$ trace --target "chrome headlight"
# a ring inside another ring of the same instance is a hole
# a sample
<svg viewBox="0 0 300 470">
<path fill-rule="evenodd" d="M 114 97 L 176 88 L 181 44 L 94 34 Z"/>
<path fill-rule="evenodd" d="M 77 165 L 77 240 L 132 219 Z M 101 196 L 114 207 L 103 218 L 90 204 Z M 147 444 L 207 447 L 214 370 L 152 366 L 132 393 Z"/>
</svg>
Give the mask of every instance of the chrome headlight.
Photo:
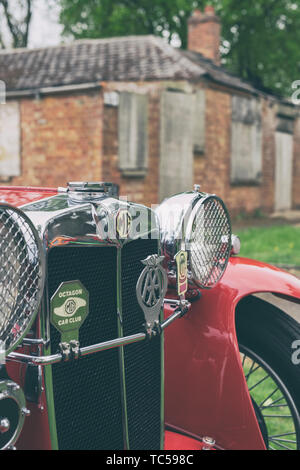
<svg viewBox="0 0 300 470">
<path fill-rule="evenodd" d="M 230 255 L 231 247 L 231 224 L 229 215 L 225 205 L 221 199 L 216 196 L 203 193 L 192 192 L 177 195 L 163 202 L 157 210 L 162 232 L 161 239 L 163 252 L 167 260 L 167 269 L 171 271 L 174 257 L 180 249 L 184 249 L 188 252 L 189 260 L 190 279 L 198 288 L 212 288 L 220 280 L 226 269 Z"/>
<path fill-rule="evenodd" d="M 21 211 L 5 204 L 0 204 L 0 341 L 7 354 L 14 349 L 27 333 L 35 318 L 40 304 L 44 285 L 44 258 L 41 243 L 37 232 L 29 218 Z"/>
<path fill-rule="evenodd" d="M 0 380 L 0 450 L 8 449 L 12 449 L 20 434 L 24 425 L 25 417 L 31 413 L 26 408 L 26 402 L 24 394 L 19 385 L 9 380 Z"/>
</svg>

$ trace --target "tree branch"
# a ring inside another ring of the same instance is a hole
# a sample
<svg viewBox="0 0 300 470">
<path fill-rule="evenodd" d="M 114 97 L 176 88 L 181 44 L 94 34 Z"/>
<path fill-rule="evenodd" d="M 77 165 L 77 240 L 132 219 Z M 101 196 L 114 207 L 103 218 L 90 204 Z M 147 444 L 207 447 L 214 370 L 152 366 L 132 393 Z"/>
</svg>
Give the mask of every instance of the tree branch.
<svg viewBox="0 0 300 470">
<path fill-rule="evenodd" d="M 27 47 L 28 44 L 29 30 L 32 17 L 32 6 L 33 0 L 26 0 L 26 6 L 24 18 L 19 22 L 14 18 L 10 12 L 8 4 L 8 0 L 0 0 L 0 5 L 2 5 L 4 11 L 4 15 L 11 35 L 13 40 L 13 48 L 22 47 Z"/>
<path fill-rule="evenodd" d="M 27 47 L 29 34 L 30 25 L 32 17 L 32 0 L 27 0 L 27 13 L 25 17 L 25 29 L 24 40 Z"/>
</svg>

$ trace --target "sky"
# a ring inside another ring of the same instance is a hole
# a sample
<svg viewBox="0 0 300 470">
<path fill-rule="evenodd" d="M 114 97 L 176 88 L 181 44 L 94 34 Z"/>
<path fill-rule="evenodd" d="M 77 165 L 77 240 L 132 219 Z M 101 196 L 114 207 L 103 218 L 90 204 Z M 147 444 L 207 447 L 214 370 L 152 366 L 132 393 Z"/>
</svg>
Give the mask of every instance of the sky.
<svg viewBox="0 0 300 470">
<path fill-rule="evenodd" d="M 47 5 L 45 0 L 38 0 L 35 2 L 33 18 L 31 26 L 29 41 L 29 48 L 49 46 L 60 44 L 60 37 L 62 29 L 61 25 L 59 25 L 58 20 L 59 11 L 58 7 L 53 7 L 50 9 Z"/>
</svg>

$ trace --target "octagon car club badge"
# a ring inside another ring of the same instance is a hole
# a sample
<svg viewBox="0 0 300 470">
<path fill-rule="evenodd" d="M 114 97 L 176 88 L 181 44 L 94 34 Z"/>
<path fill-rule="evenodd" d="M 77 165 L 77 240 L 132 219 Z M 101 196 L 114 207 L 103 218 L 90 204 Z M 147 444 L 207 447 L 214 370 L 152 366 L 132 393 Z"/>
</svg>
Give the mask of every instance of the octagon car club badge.
<svg viewBox="0 0 300 470">
<path fill-rule="evenodd" d="M 139 277 L 136 288 L 138 302 L 144 313 L 146 324 L 146 328 L 149 334 L 153 331 L 154 326 L 159 324 L 159 318 L 167 289 L 168 281 L 166 273 L 161 264 L 165 256 L 159 256 L 155 254 L 150 256 L 141 262 L 146 266 Z"/>
<path fill-rule="evenodd" d="M 120 209 L 118 212 L 116 219 L 116 229 L 118 237 L 118 238 L 123 239 L 127 238 L 129 234 L 132 224 L 132 217 L 128 210 L 126 209 Z"/>
<path fill-rule="evenodd" d="M 76 280 L 62 283 L 52 297 L 50 307 L 50 320 L 52 324 L 61 334 L 61 343 L 69 343 L 74 340 L 78 342 L 79 336 L 79 331 L 87 317 L 89 312 L 89 294 L 88 292 L 80 281 Z"/>
<path fill-rule="evenodd" d="M 177 269 L 177 292 L 179 296 L 183 296 L 187 291 L 188 287 L 188 255 L 186 251 L 180 251 L 176 254 L 175 258 Z"/>
</svg>

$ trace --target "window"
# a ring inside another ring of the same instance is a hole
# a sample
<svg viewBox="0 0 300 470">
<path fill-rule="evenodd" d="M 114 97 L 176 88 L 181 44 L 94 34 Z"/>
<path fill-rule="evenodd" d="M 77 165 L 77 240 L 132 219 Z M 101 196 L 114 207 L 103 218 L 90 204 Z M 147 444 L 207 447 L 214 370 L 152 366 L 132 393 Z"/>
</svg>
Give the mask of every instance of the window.
<svg viewBox="0 0 300 470">
<path fill-rule="evenodd" d="M 283 106 L 279 106 L 279 112 L 277 118 L 277 127 L 275 136 L 276 148 L 275 173 L 275 211 L 290 210 L 292 206 L 293 158 L 293 150 L 294 114 L 294 109 L 291 109 L 288 113 L 288 109 Z"/>
<path fill-rule="evenodd" d="M 7 178 L 21 175 L 20 174 L 20 116 L 19 103 L 15 101 L 9 101 L 5 104 L 1 104 L 0 107 L 0 178 Z"/>
<path fill-rule="evenodd" d="M 259 101 L 260 100 L 234 96 L 232 99 L 232 125 L 231 148 L 231 184 L 260 184 L 262 180 L 262 140 L 261 117 L 261 105 Z"/>
<path fill-rule="evenodd" d="M 145 176 L 148 163 L 148 96 L 140 94 L 125 92 L 120 93 L 119 110 L 119 165 L 122 172 L 125 176 Z"/>
<path fill-rule="evenodd" d="M 192 190 L 193 184 L 193 171 L 194 167 L 193 162 L 194 128 L 195 112 L 195 95 L 181 92 L 176 92 L 164 91 L 162 94 L 161 106 L 160 167 L 160 200 L 180 192 Z"/>
<path fill-rule="evenodd" d="M 286 132 L 277 131 L 275 136 L 276 142 L 276 152 L 275 175 L 275 211 L 290 210 L 292 206 L 292 182 L 293 160 L 293 135 Z"/>
</svg>

